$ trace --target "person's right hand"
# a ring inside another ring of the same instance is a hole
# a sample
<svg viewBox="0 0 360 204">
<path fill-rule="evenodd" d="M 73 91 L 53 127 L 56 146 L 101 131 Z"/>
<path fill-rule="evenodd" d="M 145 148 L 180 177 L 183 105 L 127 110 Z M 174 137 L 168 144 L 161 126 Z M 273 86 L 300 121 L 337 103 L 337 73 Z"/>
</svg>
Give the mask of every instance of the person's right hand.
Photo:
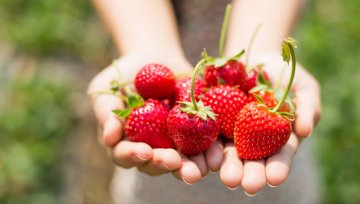
<svg viewBox="0 0 360 204">
<path fill-rule="evenodd" d="M 124 108 L 122 101 L 116 96 L 104 94 L 91 94 L 95 114 L 102 129 L 102 137 L 104 142 L 111 150 L 111 156 L 115 164 L 121 167 L 126 168 L 137 167 L 140 171 L 153 176 L 172 172 L 175 177 L 184 181 L 185 183 L 192 184 L 198 181 L 207 174 L 209 169 L 215 171 L 219 169 L 222 161 L 222 143 L 216 141 L 206 153 L 191 157 L 187 157 L 179 154 L 175 149 L 164 149 L 158 148 L 152 149 L 148 144 L 128 141 L 124 139 L 123 126 L 124 121 L 120 119 L 112 113 L 112 109 L 120 109 Z M 119 81 L 119 75 L 116 69 L 118 69 L 125 81 L 133 81 L 138 70 L 148 63 L 161 63 L 171 68 L 175 75 L 189 75 L 192 70 L 192 66 L 184 59 L 177 60 L 173 58 L 161 57 L 141 57 L 133 55 L 124 55 L 116 63 L 106 68 L 93 79 L 89 86 L 89 92 L 107 91 L 110 90 L 110 83 L 113 79 Z"/>
</svg>

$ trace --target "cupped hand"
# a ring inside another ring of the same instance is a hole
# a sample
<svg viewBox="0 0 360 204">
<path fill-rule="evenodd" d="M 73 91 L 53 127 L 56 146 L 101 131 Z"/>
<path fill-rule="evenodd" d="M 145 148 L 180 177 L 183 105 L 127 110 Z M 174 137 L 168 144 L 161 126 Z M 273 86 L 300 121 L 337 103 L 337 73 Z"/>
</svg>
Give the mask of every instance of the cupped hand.
<svg viewBox="0 0 360 204">
<path fill-rule="evenodd" d="M 152 149 L 148 144 L 127 141 L 123 131 L 123 121 L 112 113 L 112 109 L 121 109 L 125 107 L 120 99 L 114 95 L 104 94 L 90 94 L 92 101 L 94 110 L 99 124 L 102 129 L 102 139 L 105 145 L 109 147 L 111 151 L 111 156 L 115 164 L 121 167 L 126 168 L 137 167 L 139 171 L 153 176 L 164 174 L 171 172 L 176 178 L 180 179 L 189 184 L 195 183 L 207 174 L 209 170 L 219 170 L 222 159 L 222 143 L 218 141 L 214 143 L 210 149 L 206 153 L 195 156 L 189 157 L 179 154 L 175 149 L 164 149 L 158 148 Z M 192 72 L 192 67 L 183 57 L 169 57 L 149 56 L 145 57 L 136 55 L 124 55 L 114 63 L 99 73 L 92 81 L 89 86 L 89 92 L 93 93 L 110 90 L 110 83 L 112 80 L 123 81 L 133 81 L 139 69 L 148 63 L 160 63 L 171 68 L 175 75 L 188 75 Z"/>
<path fill-rule="evenodd" d="M 311 135 L 313 129 L 320 117 L 321 108 L 320 99 L 320 88 L 318 82 L 299 64 L 297 64 L 296 72 L 294 82 L 292 86 L 292 90 L 295 94 L 296 114 L 296 119 L 293 128 L 293 132 L 285 146 L 277 153 L 265 159 L 259 160 L 240 160 L 237 156 L 236 150 L 232 141 L 226 141 L 224 149 L 224 160 L 221 166 L 220 174 L 220 178 L 224 184 L 231 189 L 237 188 L 241 185 L 247 195 L 254 195 L 260 191 L 267 184 L 273 187 L 282 184 L 287 178 L 289 174 L 294 156 L 298 148 L 300 140 Z M 257 55 L 254 59 L 253 65 L 260 64 L 265 64 L 264 69 L 270 77 L 273 85 L 276 84 L 283 69 L 284 65 L 280 54 L 267 54 Z M 286 87 L 290 74 L 291 68 L 289 67 L 284 70 L 283 78 L 280 81 L 280 87 Z"/>
</svg>

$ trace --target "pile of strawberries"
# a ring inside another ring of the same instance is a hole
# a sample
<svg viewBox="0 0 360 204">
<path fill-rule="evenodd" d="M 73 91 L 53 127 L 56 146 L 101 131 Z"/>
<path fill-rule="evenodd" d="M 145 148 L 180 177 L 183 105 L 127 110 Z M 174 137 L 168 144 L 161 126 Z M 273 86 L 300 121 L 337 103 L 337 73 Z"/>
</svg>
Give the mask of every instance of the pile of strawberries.
<svg viewBox="0 0 360 204">
<path fill-rule="evenodd" d="M 195 67 L 192 77 L 177 79 L 170 69 L 163 65 L 155 63 L 145 65 L 137 74 L 134 82 L 137 93 L 130 91 L 128 87 L 121 86 L 113 81 L 113 89 L 122 95 L 122 97 L 128 108 L 124 110 L 113 110 L 119 117 L 126 118 L 125 127 L 125 133 L 128 140 L 136 142 L 144 142 L 155 148 L 173 148 L 188 156 L 199 154 L 207 150 L 218 137 L 234 141 L 240 159 L 258 159 L 265 158 L 279 151 L 289 138 L 292 130 L 291 123 L 294 118 L 294 108 L 288 95 L 294 75 L 296 63 L 294 52 L 295 41 L 289 37 L 283 41 L 282 55 L 285 62 L 292 62 L 292 69 L 290 79 L 286 90 L 282 91 L 281 97 L 277 97 L 276 91 L 272 89 L 268 74 L 259 66 L 249 69 L 240 61 L 243 51 L 231 58 L 226 58 L 222 56 L 217 58 L 208 56 L 204 50 L 201 59 Z"/>
</svg>

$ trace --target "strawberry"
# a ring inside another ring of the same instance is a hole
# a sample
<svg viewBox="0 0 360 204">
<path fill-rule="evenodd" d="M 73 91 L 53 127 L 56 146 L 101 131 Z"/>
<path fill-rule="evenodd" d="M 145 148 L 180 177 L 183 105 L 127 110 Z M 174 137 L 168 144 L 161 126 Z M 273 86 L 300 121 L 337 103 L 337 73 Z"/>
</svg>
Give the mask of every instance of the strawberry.
<svg viewBox="0 0 360 204">
<path fill-rule="evenodd" d="M 237 117 L 234 130 L 234 141 L 239 158 L 252 160 L 265 158 L 279 151 L 285 144 L 289 138 L 291 133 L 291 124 L 289 120 L 277 113 L 273 113 L 265 107 L 256 102 L 253 102 L 248 104 L 242 109 Z"/>
<path fill-rule="evenodd" d="M 170 137 L 173 141 L 175 145 L 177 150 L 181 153 L 188 156 L 200 154 L 201 153 L 210 147 L 210 146 L 217 138 L 220 131 L 220 123 L 216 118 L 210 107 L 204 105 L 201 101 L 197 102 L 195 99 L 195 95 L 194 84 L 197 74 L 204 65 L 207 59 L 208 58 L 203 58 L 196 66 L 193 72 L 193 75 L 191 80 L 190 95 L 191 102 L 184 101 L 179 104 L 174 106 L 171 110 L 168 117 L 167 121 L 168 131 Z"/>
<path fill-rule="evenodd" d="M 154 148 L 173 148 L 174 146 L 172 140 L 168 137 L 166 121 L 169 113 L 169 110 L 167 106 L 161 102 L 153 99 L 148 99 L 143 106 L 135 108 L 132 110 L 125 124 L 125 133 L 127 137 L 130 141 L 137 142 L 143 142 L 148 144 Z"/>
<path fill-rule="evenodd" d="M 227 138 L 233 138 L 233 134 L 236 117 L 236 113 L 238 113 L 247 102 L 247 96 L 240 90 L 234 87 L 227 85 L 219 85 L 221 86 L 216 86 L 209 90 L 205 95 L 203 99 L 204 104 L 210 106 L 214 112 L 214 113 L 218 114 L 218 120 L 220 121 L 221 129 L 221 135 Z"/>
<path fill-rule="evenodd" d="M 271 108 L 257 102 L 252 102 L 244 106 L 238 115 L 235 123 L 234 134 L 234 142 L 239 157 L 243 159 L 262 159 L 272 155 L 279 151 L 286 143 L 290 136 L 292 130 L 291 127 L 291 121 L 294 117 L 294 112 L 279 112 L 279 110 L 286 98 L 289 92 L 294 78 L 296 66 L 296 59 L 294 49 L 296 41 L 291 38 L 286 38 L 282 44 L 282 55 L 285 62 L 289 63 L 291 57 L 292 67 L 289 83 L 283 95 L 274 108 Z"/>
<path fill-rule="evenodd" d="M 239 61 L 233 60 L 234 59 L 229 59 L 224 65 L 220 66 L 216 66 L 213 64 L 208 65 L 205 69 L 205 79 L 208 87 L 209 87 L 221 84 L 236 85 L 242 90 L 246 90 L 247 73 L 244 65 Z"/>
<path fill-rule="evenodd" d="M 189 77 L 180 80 L 176 82 L 175 89 L 174 102 L 181 101 L 191 101 L 190 94 L 191 78 Z M 194 90 L 195 100 L 199 100 L 200 98 L 204 93 L 204 89 L 206 88 L 206 85 L 204 81 L 200 79 L 197 78 L 195 81 Z"/>
<path fill-rule="evenodd" d="M 250 90 L 259 84 L 259 81 L 262 80 L 270 84 L 270 80 L 268 75 L 265 71 L 260 68 L 262 67 L 258 67 L 258 68 L 253 69 L 248 73 L 248 77 L 247 77 L 245 93 L 248 93 L 249 91 Z"/>
<path fill-rule="evenodd" d="M 174 106 L 170 112 L 167 120 L 168 130 L 169 134 L 175 145 L 178 151 L 183 154 L 188 156 L 195 155 L 199 154 L 208 149 L 212 143 L 216 140 L 220 131 L 220 126 L 219 121 L 214 119 L 210 117 L 202 117 L 197 114 L 192 114 L 188 112 L 184 112 L 184 104 L 179 104 Z"/>
<path fill-rule="evenodd" d="M 172 73 L 170 69 L 163 65 L 159 64 L 147 64 L 138 72 L 135 78 L 135 86 L 138 92 L 143 98 L 148 99 L 148 98 L 159 99 L 159 100 L 169 98 L 174 94 L 175 90 L 175 83 L 176 83 L 174 74 Z"/>
</svg>

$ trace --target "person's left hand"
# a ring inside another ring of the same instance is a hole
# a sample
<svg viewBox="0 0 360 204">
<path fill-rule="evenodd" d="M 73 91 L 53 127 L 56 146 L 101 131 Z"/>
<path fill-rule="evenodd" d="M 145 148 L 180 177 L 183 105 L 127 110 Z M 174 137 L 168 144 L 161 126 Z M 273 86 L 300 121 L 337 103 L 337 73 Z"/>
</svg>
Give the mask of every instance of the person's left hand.
<svg viewBox="0 0 360 204">
<path fill-rule="evenodd" d="M 220 178 L 224 185 L 231 189 L 236 188 L 241 185 L 247 195 L 254 195 L 260 191 L 267 184 L 272 187 L 280 185 L 287 179 L 292 163 L 293 158 L 298 148 L 300 139 L 305 138 L 311 135 L 313 129 L 320 117 L 321 108 L 320 99 L 320 88 L 318 82 L 303 68 L 298 63 L 297 65 L 295 77 L 292 88 L 295 94 L 296 114 L 296 119 L 293 126 L 293 132 L 285 146 L 277 153 L 265 159 L 259 160 L 240 160 L 237 155 L 236 150 L 232 141 L 226 141 L 224 147 L 224 158 L 220 172 Z M 279 76 L 283 66 L 283 62 L 280 55 L 271 53 L 257 56 L 258 57 L 255 64 L 264 63 L 265 65 L 264 69 L 270 77 L 273 85 L 275 84 Z M 288 81 L 291 68 L 286 69 L 283 78 L 280 86 L 285 87 Z"/>
</svg>

